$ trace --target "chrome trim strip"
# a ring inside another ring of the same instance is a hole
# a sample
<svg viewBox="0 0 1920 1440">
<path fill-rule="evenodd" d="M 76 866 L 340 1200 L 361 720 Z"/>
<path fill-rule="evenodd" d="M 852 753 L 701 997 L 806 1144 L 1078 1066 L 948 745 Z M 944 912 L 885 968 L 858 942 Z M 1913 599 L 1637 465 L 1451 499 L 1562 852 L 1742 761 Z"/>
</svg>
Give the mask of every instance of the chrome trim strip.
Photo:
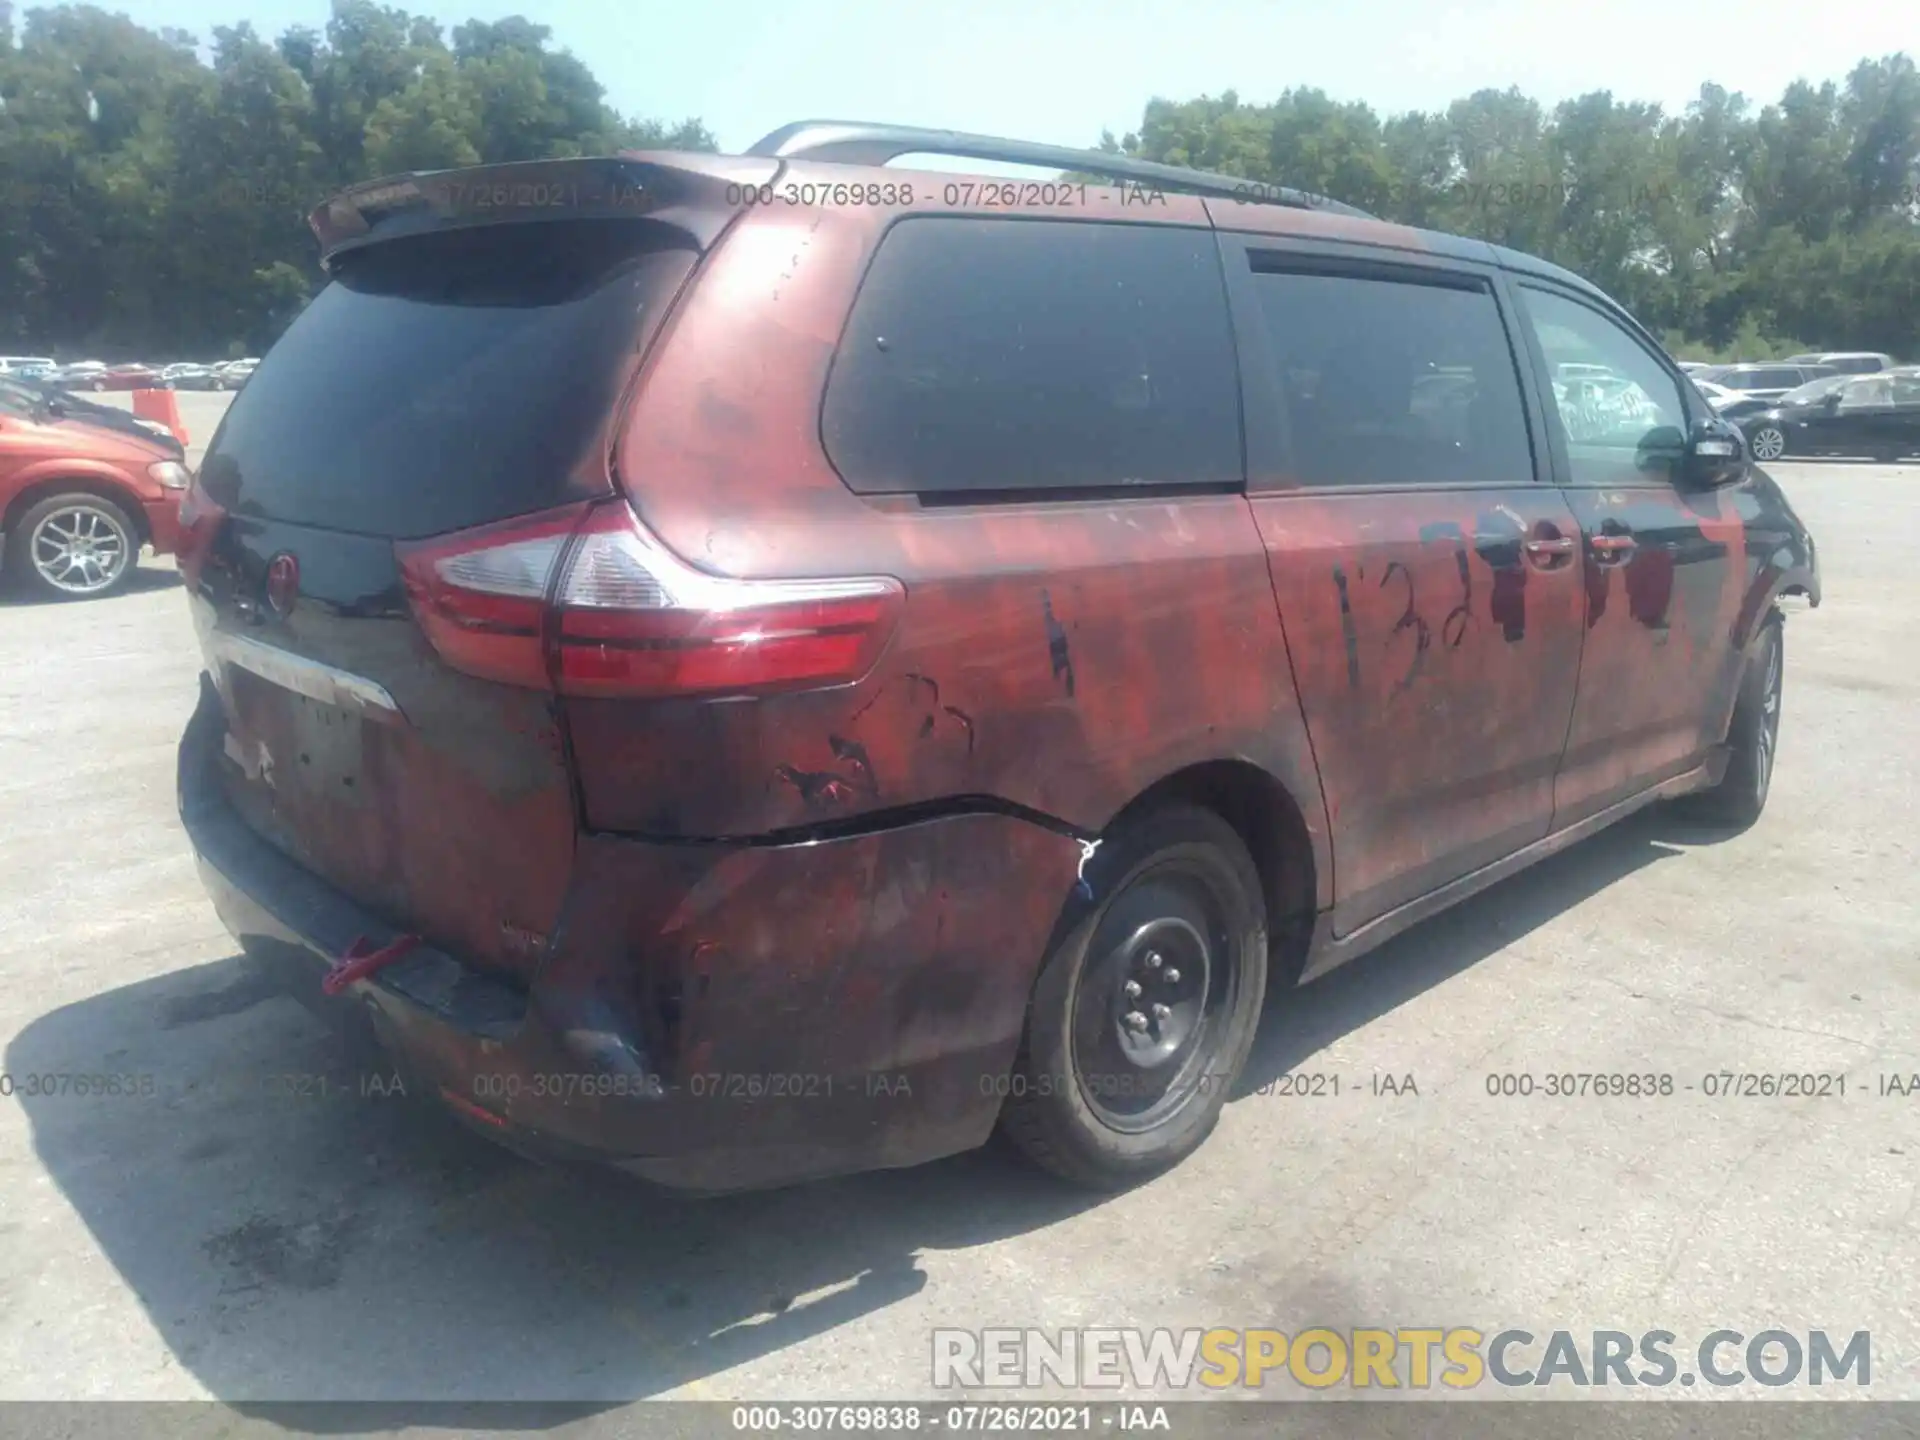
<svg viewBox="0 0 1920 1440">
<path fill-rule="evenodd" d="M 390 723 L 405 722 L 405 716 L 389 692 L 374 681 L 250 638 L 228 632 L 217 632 L 209 638 L 213 653 L 223 662 L 242 668 L 272 683 L 312 699 L 362 714 L 364 718 Z"/>
</svg>

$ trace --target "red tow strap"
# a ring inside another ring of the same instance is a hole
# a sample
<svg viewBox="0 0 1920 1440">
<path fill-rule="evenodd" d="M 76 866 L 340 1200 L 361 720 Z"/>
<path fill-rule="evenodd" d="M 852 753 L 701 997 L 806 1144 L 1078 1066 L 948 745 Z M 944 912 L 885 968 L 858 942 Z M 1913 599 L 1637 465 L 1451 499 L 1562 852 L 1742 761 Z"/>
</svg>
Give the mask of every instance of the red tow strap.
<svg viewBox="0 0 1920 1440">
<path fill-rule="evenodd" d="M 345 953 L 337 959 L 322 979 L 321 988 L 326 995 L 337 995 L 347 987 L 402 959 L 424 942 L 419 935 L 404 934 L 386 946 L 376 950 L 367 949 L 369 942 L 364 935 L 356 937 Z"/>
</svg>

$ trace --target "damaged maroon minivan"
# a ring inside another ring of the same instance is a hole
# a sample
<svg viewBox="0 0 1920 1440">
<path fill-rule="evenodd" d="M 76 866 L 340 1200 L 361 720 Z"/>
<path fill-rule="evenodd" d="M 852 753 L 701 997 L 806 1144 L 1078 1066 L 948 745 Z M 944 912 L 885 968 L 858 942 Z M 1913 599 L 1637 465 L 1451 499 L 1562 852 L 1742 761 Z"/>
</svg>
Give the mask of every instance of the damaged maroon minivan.
<svg viewBox="0 0 1920 1440">
<path fill-rule="evenodd" d="M 928 131 L 820 123 L 778 131 L 744 158 L 652 153 L 408 176 L 350 190 L 312 216 L 331 282 L 265 359 L 219 430 L 187 501 L 182 563 L 208 668 L 180 756 L 181 812 L 220 915 L 250 955 L 316 999 L 363 1007 L 407 1069 L 468 1123 L 531 1153 L 599 1158 L 671 1187 L 713 1192 L 923 1161 L 978 1145 L 1000 1124 L 1035 1160 L 1079 1182 L 1118 1186 L 1174 1162 L 1205 1138 L 1244 1062 L 1267 989 L 1300 982 L 1650 801 L 1682 795 L 1725 822 L 1750 823 L 1765 803 L 1779 724 L 1782 593 L 1820 594 L 1813 545 L 1779 491 L 1651 339 L 1591 285 L 1516 252 L 1382 222 L 1314 196 L 1115 157 Z M 1055 167 L 1064 178 L 1028 183 L 886 167 L 925 152 Z"/>
</svg>

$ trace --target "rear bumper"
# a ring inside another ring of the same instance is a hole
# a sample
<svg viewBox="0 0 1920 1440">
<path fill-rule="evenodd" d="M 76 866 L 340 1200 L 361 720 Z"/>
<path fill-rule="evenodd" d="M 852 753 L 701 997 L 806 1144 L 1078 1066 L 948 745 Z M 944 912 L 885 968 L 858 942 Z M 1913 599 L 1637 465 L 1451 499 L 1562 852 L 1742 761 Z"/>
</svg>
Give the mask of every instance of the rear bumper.
<svg viewBox="0 0 1920 1440">
<path fill-rule="evenodd" d="M 483 1133 L 528 1152 L 603 1160 L 665 1187 L 705 1193 L 764 1187 L 846 1172 L 915 1164 L 982 1144 L 996 1119 L 1034 975 L 1074 879 L 1079 850 L 1070 839 L 1005 815 L 962 815 L 859 836 L 794 846 L 670 845 L 582 836 L 565 907 L 538 974 L 524 987 L 486 974 L 426 946 L 349 990 L 407 1072 Z M 312 985 L 358 936 L 383 946 L 399 932 L 254 835 L 225 801 L 218 773 L 224 721 L 209 683 L 180 748 L 180 809 L 206 888 L 230 933 L 294 985 Z"/>
</svg>

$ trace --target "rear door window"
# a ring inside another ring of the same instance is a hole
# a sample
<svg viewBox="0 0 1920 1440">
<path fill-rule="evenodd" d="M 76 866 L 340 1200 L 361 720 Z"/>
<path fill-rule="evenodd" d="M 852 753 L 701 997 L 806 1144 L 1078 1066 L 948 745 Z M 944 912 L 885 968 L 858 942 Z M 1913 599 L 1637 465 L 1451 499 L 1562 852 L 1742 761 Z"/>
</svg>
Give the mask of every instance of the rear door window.
<svg viewBox="0 0 1920 1440">
<path fill-rule="evenodd" d="M 1391 279 L 1377 266 L 1360 273 L 1293 262 L 1287 256 L 1254 256 L 1253 286 L 1291 448 L 1290 476 L 1300 485 L 1442 486 L 1531 483 L 1533 462 L 1514 356 L 1488 283 L 1476 277 L 1413 272 Z"/>
<path fill-rule="evenodd" d="M 396 539 L 434 535 L 537 510 L 611 488 L 603 460 L 595 451 L 632 356 L 692 265 L 691 251 L 661 247 L 660 232 L 637 222 L 550 222 L 471 229 L 378 245 L 345 259 L 342 273 L 316 297 L 240 389 L 201 470 L 209 495 L 231 512 Z"/>
<path fill-rule="evenodd" d="M 861 288 L 839 347 L 824 401 L 823 433 L 827 454 L 853 491 L 977 496 L 1142 487 L 1238 485 L 1243 479 L 1236 365 L 1217 245 L 1210 232 L 1165 226 L 929 217 L 903 220 L 885 238 Z"/>
</svg>

